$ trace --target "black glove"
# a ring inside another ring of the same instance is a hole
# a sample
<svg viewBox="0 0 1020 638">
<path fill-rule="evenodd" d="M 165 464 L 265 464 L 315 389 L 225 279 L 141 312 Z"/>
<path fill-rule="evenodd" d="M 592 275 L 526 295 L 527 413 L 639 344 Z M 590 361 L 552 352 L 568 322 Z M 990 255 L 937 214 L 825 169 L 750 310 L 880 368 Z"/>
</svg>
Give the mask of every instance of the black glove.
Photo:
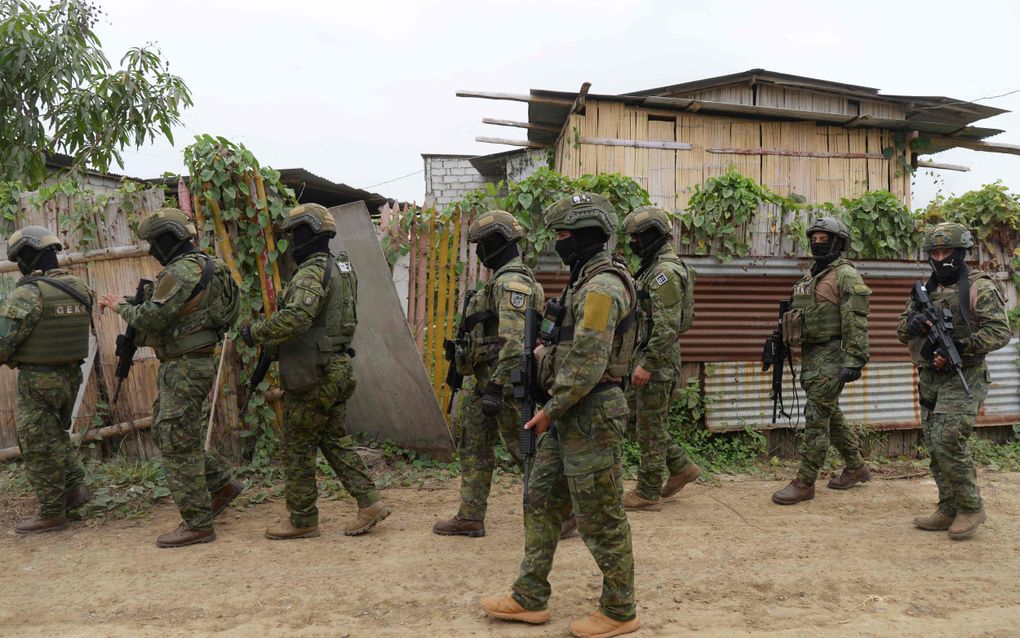
<svg viewBox="0 0 1020 638">
<path fill-rule="evenodd" d="M 481 408 L 484 415 L 491 417 L 498 415 L 502 407 L 503 401 L 503 386 L 489 382 L 483 392 L 481 400 Z"/>
<path fill-rule="evenodd" d="M 853 382 L 861 378 L 862 375 L 861 368 L 843 367 L 839 374 L 838 380 L 844 384 Z"/>
<path fill-rule="evenodd" d="M 906 323 L 906 328 L 909 335 L 916 336 L 927 334 L 931 327 L 927 324 L 927 320 L 924 314 L 919 312 L 912 312 L 907 316 Z"/>
<path fill-rule="evenodd" d="M 256 344 L 251 334 L 251 330 L 250 325 L 245 324 L 240 331 L 240 335 L 244 343 L 253 348 Z"/>
</svg>

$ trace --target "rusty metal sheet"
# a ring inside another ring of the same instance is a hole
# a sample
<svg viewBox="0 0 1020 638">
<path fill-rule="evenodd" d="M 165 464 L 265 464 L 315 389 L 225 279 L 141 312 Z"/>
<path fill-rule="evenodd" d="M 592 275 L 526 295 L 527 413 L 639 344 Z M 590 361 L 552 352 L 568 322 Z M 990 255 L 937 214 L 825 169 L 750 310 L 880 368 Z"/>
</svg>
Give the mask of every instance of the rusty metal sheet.
<svg viewBox="0 0 1020 638">
<path fill-rule="evenodd" d="M 383 253 L 367 208 L 363 201 L 330 208 L 337 223 L 338 235 L 330 243 L 333 253 L 343 250 L 347 252 L 359 278 L 359 325 L 352 344 L 358 355 L 353 359 L 358 387 L 348 403 L 348 431 L 364 433 L 378 440 L 389 440 L 401 446 L 424 452 L 439 460 L 449 460 L 455 447 L 453 439 L 430 383 L 419 353 L 412 338 Z"/>
</svg>

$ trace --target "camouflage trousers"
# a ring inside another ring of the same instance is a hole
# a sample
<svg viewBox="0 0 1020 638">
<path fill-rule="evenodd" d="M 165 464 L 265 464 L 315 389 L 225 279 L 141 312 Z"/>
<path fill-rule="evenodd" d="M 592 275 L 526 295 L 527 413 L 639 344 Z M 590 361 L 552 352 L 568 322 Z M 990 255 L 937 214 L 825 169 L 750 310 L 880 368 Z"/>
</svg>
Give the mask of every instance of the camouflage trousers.
<svg viewBox="0 0 1020 638">
<path fill-rule="evenodd" d="M 204 446 L 207 421 L 207 396 L 215 381 L 216 362 L 212 355 L 207 357 L 189 356 L 161 361 L 158 374 L 158 396 L 153 407 L 153 435 L 162 456 L 162 465 L 169 489 L 184 521 L 191 530 L 212 529 L 211 493 L 223 488 L 231 479 L 229 465 L 217 455 L 206 452 Z"/>
<path fill-rule="evenodd" d="M 472 393 L 463 409 L 462 428 L 459 446 L 459 455 L 461 478 L 459 518 L 469 520 L 484 520 L 487 508 L 487 500 L 490 493 L 495 461 L 494 449 L 497 443 L 497 437 L 502 436 L 505 446 L 517 464 L 521 465 L 518 438 L 520 423 L 519 413 L 513 400 L 505 397 L 500 413 L 493 417 L 485 416 L 481 409 L 481 395 Z"/>
<path fill-rule="evenodd" d="M 839 340 L 826 344 L 803 347 L 801 385 L 806 394 L 805 419 L 802 456 L 797 478 L 808 483 L 813 483 L 825 461 L 830 443 L 837 449 L 847 468 L 858 468 L 864 463 L 857 434 L 847 423 L 838 405 L 840 395 L 844 384 L 838 380 L 844 355 L 839 345 Z"/>
<path fill-rule="evenodd" d="M 651 500 L 660 499 L 666 469 L 670 475 L 681 472 L 690 462 L 685 452 L 668 433 L 668 414 L 672 396 L 676 383 L 674 379 L 652 380 L 639 388 L 628 384 L 626 395 L 629 409 L 630 431 L 634 433 L 640 450 L 640 458 L 636 491 L 644 498 Z"/>
<path fill-rule="evenodd" d="M 919 390 L 922 401 L 934 405 L 934 410 L 922 405 L 922 434 L 923 442 L 930 455 L 930 470 L 938 488 L 939 496 L 938 509 L 949 516 L 954 516 L 959 512 L 973 512 L 981 509 L 983 505 L 976 479 L 976 467 L 967 442 L 975 424 L 977 413 L 988 392 L 990 380 L 986 364 L 982 363 L 976 366 L 964 368 L 963 372 L 974 396 L 968 398 L 956 373 L 951 371 L 937 371 L 931 368 L 919 369 Z"/>
<path fill-rule="evenodd" d="M 292 524 L 300 529 L 318 525 L 317 495 L 317 457 L 320 450 L 348 493 L 356 499 L 360 508 L 368 507 L 381 499 L 381 495 L 369 475 L 366 464 L 356 451 L 353 438 L 346 433 L 346 402 L 353 394 L 356 384 L 352 360 L 346 353 L 330 357 L 322 381 L 308 392 L 286 392 L 283 399 L 284 421 L 283 447 L 286 502 Z"/>
<path fill-rule="evenodd" d="M 27 365 L 20 366 L 17 382 L 17 395 L 15 409 L 17 434 L 27 476 L 37 498 L 41 518 L 58 518 L 66 516 L 64 494 L 80 487 L 84 480 L 83 466 L 71 443 L 67 431 L 70 426 L 73 404 L 82 381 L 80 367 L 58 368 Z"/>
<path fill-rule="evenodd" d="M 600 610 L 615 620 L 628 620 L 636 616 L 634 592 L 634 566 L 630 528 L 623 505 L 622 455 L 620 445 L 627 418 L 626 400 L 621 390 L 615 389 L 588 395 L 553 424 L 553 428 L 540 438 L 534 468 L 530 476 L 529 501 L 525 507 L 525 554 L 518 577 L 513 586 L 513 598 L 527 610 L 546 609 L 551 592 L 549 577 L 563 521 L 572 512 L 577 521 L 578 531 L 603 574 Z"/>
</svg>

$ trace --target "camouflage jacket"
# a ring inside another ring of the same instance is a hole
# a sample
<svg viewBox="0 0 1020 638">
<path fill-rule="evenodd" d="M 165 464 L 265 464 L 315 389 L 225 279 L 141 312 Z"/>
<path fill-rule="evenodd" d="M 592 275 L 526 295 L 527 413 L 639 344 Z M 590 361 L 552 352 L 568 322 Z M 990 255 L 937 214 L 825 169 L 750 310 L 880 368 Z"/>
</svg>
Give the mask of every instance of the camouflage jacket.
<svg viewBox="0 0 1020 638">
<path fill-rule="evenodd" d="M 814 288 L 814 302 L 823 313 L 818 315 L 820 322 L 826 322 L 824 306 L 836 305 L 838 317 L 833 317 L 844 354 L 843 367 L 863 368 L 871 357 L 868 330 L 869 298 L 872 292 L 865 283 L 852 262 L 840 256 L 815 276 L 808 273 L 794 287 L 793 300 L 796 308 L 798 291 Z M 809 334 L 812 327 L 805 325 L 805 335 Z M 812 344 L 806 343 L 803 348 L 813 348 Z M 811 320 L 805 315 L 805 323 Z"/>
<path fill-rule="evenodd" d="M 544 412 L 554 419 L 559 418 L 593 390 L 605 373 L 612 354 L 617 324 L 630 312 L 632 303 L 626 286 L 616 274 L 603 271 L 581 287 L 567 292 L 573 318 L 574 332 L 572 341 L 561 346 L 555 346 L 552 350 L 567 350 L 547 353 L 552 359 L 553 382 L 549 392 L 551 398 L 544 406 Z M 611 258 L 606 250 L 594 256 L 584 267 L 573 286 L 585 278 L 584 272 Z"/>
<path fill-rule="evenodd" d="M 126 298 L 117 304 L 116 311 L 126 322 L 140 332 L 160 337 L 169 332 L 177 325 L 182 308 L 188 301 L 201 278 L 205 264 L 205 255 L 196 251 L 177 256 L 163 268 L 151 285 L 146 287 L 145 301 L 135 306 L 132 299 Z"/>
<path fill-rule="evenodd" d="M 970 284 L 970 313 L 974 319 L 974 327 L 968 327 L 962 315 L 958 310 L 958 285 L 940 286 L 930 292 L 933 302 L 940 307 L 948 308 L 952 311 L 953 332 L 963 358 L 975 360 L 1008 344 L 1012 334 L 1007 315 L 1004 300 L 994 282 L 982 271 L 971 270 L 969 278 Z M 897 336 L 900 342 L 909 345 L 914 363 L 920 367 L 933 367 L 933 362 L 920 356 L 920 351 L 926 340 L 926 335 L 912 336 L 908 334 L 906 324 L 907 318 L 914 310 L 912 299 L 901 314 L 897 329 Z"/>
<path fill-rule="evenodd" d="M 19 345 L 27 339 L 40 321 L 43 311 L 42 296 L 37 283 L 28 283 L 15 288 L 9 297 L 0 304 L 0 363 L 7 362 Z M 43 274 L 48 277 L 74 276 L 65 270 L 58 268 L 44 272 L 36 271 L 35 275 Z M 94 301 L 94 295 L 90 292 L 90 300 Z"/>
<path fill-rule="evenodd" d="M 476 312 L 489 311 L 495 316 L 473 328 L 471 338 L 474 343 L 471 350 L 482 355 L 473 367 L 478 384 L 492 382 L 509 390 L 511 372 L 520 365 L 520 356 L 523 350 L 525 322 L 525 311 L 531 308 L 541 312 L 544 299 L 543 289 L 519 257 L 513 259 L 495 272 L 469 306 L 468 316 Z M 489 341 L 496 355 L 486 357 L 482 354 L 489 346 Z"/>
<path fill-rule="evenodd" d="M 639 323 L 639 345 L 635 357 L 635 364 L 656 375 L 672 378 L 679 370 L 681 359 L 679 339 L 685 296 L 692 294 L 687 270 L 679 263 L 679 259 L 671 246 L 667 244 L 659 252 L 650 266 L 639 273 L 636 281 L 639 297 L 640 318 Z"/>
<path fill-rule="evenodd" d="M 282 301 L 277 311 L 270 317 L 253 323 L 250 328 L 252 339 L 258 343 L 273 346 L 290 341 L 308 331 L 320 311 L 328 291 L 324 290 L 322 282 L 327 265 L 331 265 L 329 253 L 317 253 L 312 255 L 299 265 L 285 288 Z"/>
</svg>

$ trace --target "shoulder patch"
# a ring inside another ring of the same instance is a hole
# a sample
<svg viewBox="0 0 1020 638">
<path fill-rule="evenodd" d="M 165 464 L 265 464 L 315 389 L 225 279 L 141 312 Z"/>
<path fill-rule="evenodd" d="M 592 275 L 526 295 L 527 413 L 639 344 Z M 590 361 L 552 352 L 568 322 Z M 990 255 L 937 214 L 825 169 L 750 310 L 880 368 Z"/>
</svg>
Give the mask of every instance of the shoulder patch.
<svg viewBox="0 0 1020 638">
<path fill-rule="evenodd" d="M 609 315 L 612 305 L 612 298 L 603 292 L 593 291 L 586 294 L 583 310 L 583 317 L 580 326 L 581 328 L 601 332 L 607 328 L 609 319 Z"/>
<path fill-rule="evenodd" d="M 302 291 L 304 292 L 298 294 L 302 294 L 301 301 L 303 305 L 307 307 L 311 307 L 314 303 L 315 299 L 314 295 L 306 291 Z"/>
<path fill-rule="evenodd" d="M 663 286 L 668 280 L 668 276 L 664 273 L 660 273 L 655 277 L 654 281 L 657 286 Z"/>
<path fill-rule="evenodd" d="M 857 295 L 871 295 L 872 293 L 871 289 L 865 284 L 861 283 L 854 283 L 852 286 L 852 294 Z"/>
<path fill-rule="evenodd" d="M 531 287 L 524 283 L 516 281 L 510 281 L 506 283 L 506 288 L 511 291 L 528 295 L 531 291 Z"/>
<path fill-rule="evenodd" d="M 19 304 L 9 303 L 0 308 L 0 316 L 14 320 L 22 320 L 29 314 L 29 310 Z"/>
<path fill-rule="evenodd" d="M 511 306 L 518 309 L 524 308 L 526 301 L 526 296 L 524 293 L 512 290 L 510 293 L 509 298 Z"/>
<path fill-rule="evenodd" d="M 181 288 L 181 282 L 174 274 L 165 271 L 157 280 L 151 299 L 154 303 L 163 304 L 175 295 Z"/>
<path fill-rule="evenodd" d="M 351 265 L 349 261 L 338 261 L 337 264 L 339 269 L 341 273 L 349 273 L 353 270 Z"/>
</svg>

